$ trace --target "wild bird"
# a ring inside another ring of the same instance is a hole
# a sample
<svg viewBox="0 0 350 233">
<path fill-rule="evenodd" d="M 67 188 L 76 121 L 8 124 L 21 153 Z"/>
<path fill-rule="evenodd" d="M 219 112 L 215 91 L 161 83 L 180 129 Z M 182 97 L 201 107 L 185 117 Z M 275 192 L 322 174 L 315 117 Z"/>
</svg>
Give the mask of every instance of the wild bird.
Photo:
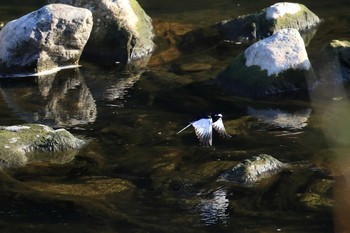
<svg viewBox="0 0 350 233">
<path fill-rule="evenodd" d="M 226 131 L 222 120 L 223 116 L 222 114 L 213 114 L 209 115 L 209 114 L 198 118 L 193 121 L 192 121 L 185 127 L 176 133 L 178 134 L 182 132 L 188 128 L 188 127 L 193 126 L 197 137 L 202 145 L 205 146 L 212 146 L 212 129 L 214 128 L 223 138 L 227 138 L 232 137 Z"/>
</svg>

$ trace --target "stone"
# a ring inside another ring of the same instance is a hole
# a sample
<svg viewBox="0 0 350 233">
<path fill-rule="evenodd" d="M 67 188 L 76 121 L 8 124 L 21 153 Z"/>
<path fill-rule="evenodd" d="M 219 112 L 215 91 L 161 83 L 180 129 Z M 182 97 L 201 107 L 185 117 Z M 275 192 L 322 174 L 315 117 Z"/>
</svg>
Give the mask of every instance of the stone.
<svg viewBox="0 0 350 233">
<path fill-rule="evenodd" d="M 276 159 L 269 155 L 261 154 L 262 155 L 252 157 L 252 158 L 244 160 L 243 162 L 239 163 L 231 169 L 221 174 L 219 180 L 240 183 L 238 184 L 250 185 L 254 184 L 260 181 L 264 178 L 266 178 L 279 172 L 289 167 L 289 165 L 282 162 Z"/>
<path fill-rule="evenodd" d="M 0 71 L 2 75 L 7 74 L 12 75 L 20 73 L 30 74 L 37 73 L 41 73 L 55 69 L 61 66 L 77 66 L 84 47 L 90 35 L 92 27 L 92 15 L 90 11 L 86 9 L 78 8 L 62 4 L 51 4 L 45 6 L 40 9 L 8 23 L 0 30 Z"/>
<path fill-rule="evenodd" d="M 342 40 L 333 40 L 324 46 L 319 57 L 319 58 L 316 62 L 317 69 L 317 73 L 320 77 L 320 81 L 324 83 L 329 87 L 329 85 L 341 85 L 350 81 L 350 41 Z"/>
<path fill-rule="evenodd" d="M 271 36 L 255 43 L 246 49 L 244 53 L 238 56 L 223 72 L 218 75 L 217 80 L 220 86 L 229 91 L 243 95 L 254 96 L 260 96 L 302 90 L 308 90 L 313 87 L 315 79 L 311 65 L 306 51 L 304 42 L 299 33 L 296 29 L 282 29 Z"/>
<path fill-rule="evenodd" d="M 216 24 L 210 26 L 197 29 L 190 32 L 183 36 L 181 46 L 187 50 L 193 50 L 199 47 L 212 47 L 218 43 L 224 45 L 233 44 L 235 45 L 245 43 L 250 44 L 258 40 L 260 40 L 270 36 L 282 29 L 294 28 L 299 31 L 299 32 L 307 45 L 316 33 L 317 28 L 321 21 L 317 15 L 316 15 L 305 6 L 298 3 L 280 2 L 254 13 L 236 17 L 236 18 L 224 20 Z"/>
<path fill-rule="evenodd" d="M 131 63 L 149 58 L 154 49 L 153 37 L 154 37 L 151 19 L 140 6 L 136 0 L 121 0 L 117 1 L 109 0 L 104 1 L 98 0 L 48 0 L 52 3 L 56 2 L 68 4 L 73 6 L 86 8 L 92 11 L 94 24 L 90 38 L 84 51 L 84 55 L 94 61 L 106 64 L 111 64 L 120 63 L 124 64 Z"/>
<path fill-rule="evenodd" d="M 64 129 L 59 129 L 55 130 L 47 126 L 38 124 L 25 124 L 21 125 L 5 126 L 0 126 L 0 167 L 17 167 L 26 165 L 33 153 L 49 153 L 62 152 L 70 150 L 79 149 L 87 143 L 84 140 L 74 137 L 71 133 Z M 68 160 L 73 159 L 70 156 Z"/>
<path fill-rule="evenodd" d="M 273 75 L 277 75 L 282 72 L 288 69 L 293 69 L 308 70 L 311 68 L 311 64 L 308 58 L 304 43 L 297 30 L 293 29 L 285 29 L 278 32 L 272 36 L 265 39 L 257 42 L 252 45 L 245 50 L 246 66 L 251 66 L 255 65 L 259 66 L 261 70 L 266 70 L 268 75 L 269 76 Z"/>
</svg>

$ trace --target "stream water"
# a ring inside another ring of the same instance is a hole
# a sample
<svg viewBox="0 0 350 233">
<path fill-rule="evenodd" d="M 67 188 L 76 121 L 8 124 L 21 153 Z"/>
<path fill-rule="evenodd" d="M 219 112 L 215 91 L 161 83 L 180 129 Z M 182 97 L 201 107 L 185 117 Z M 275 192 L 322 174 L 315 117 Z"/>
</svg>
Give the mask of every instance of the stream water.
<svg viewBox="0 0 350 233">
<path fill-rule="evenodd" d="M 348 97 L 349 89 L 344 86 L 330 96 L 324 96 L 319 93 L 304 93 L 258 100 L 230 95 L 208 85 L 205 81 L 212 79 L 245 49 L 247 45 L 233 45 L 226 47 L 213 47 L 192 51 L 170 52 L 164 55 L 162 61 L 153 59 L 148 67 L 142 70 L 120 70 L 116 67 L 104 67 L 82 60 L 80 68 L 65 70 L 49 76 L 6 79 L 0 80 L 0 126 L 31 122 L 47 124 L 55 128 L 64 127 L 77 136 L 86 138 L 91 142 L 78 154 L 76 159 L 68 164 L 50 164 L 43 161 L 18 170 L 8 170 L 16 180 L 49 194 L 43 200 L 21 196 L 21 191 L 15 198 L 5 194 L 0 204 L 0 232 L 11 232 L 221 232 L 345 232 L 350 211 L 348 194 L 349 190 L 347 179 L 350 163 L 350 103 Z M 219 21 L 251 13 L 272 5 L 276 1 L 198 0 L 139 0 L 140 4 L 153 19 L 157 33 L 180 35 L 191 29 L 211 25 Z M 307 165 L 311 168 L 299 172 L 291 171 L 281 175 L 267 188 L 244 189 L 216 181 L 220 171 L 231 168 L 236 163 L 261 153 L 268 154 L 284 162 Z M 346 0 L 325 0 L 319 1 L 303 0 L 299 1 L 324 20 L 307 48 L 311 62 L 318 57 L 323 46 L 333 39 L 350 40 L 350 2 Z M 226 140 L 214 135 L 212 148 L 200 147 L 192 129 L 176 135 L 194 116 L 204 112 L 219 112 L 223 114 L 226 129 L 233 137 Z M 320 188 L 312 188 L 315 181 L 324 184 L 329 181 L 334 182 L 330 197 L 337 204 L 329 209 L 321 197 L 322 204 L 306 207 L 295 203 L 295 197 Z M 14 1 L 0 1 L 0 21 L 6 21 L 17 18 L 44 5 L 44 1 Z M 124 183 L 126 191 L 114 195 L 110 193 L 101 198 L 93 195 L 94 191 L 103 189 L 102 184 L 89 187 L 103 178 L 107 188 L 110 181 Z M 207 65 L 203 71 L 187 72 L 178 67 L 199 63 Z M 160 36 L 156 40 L 158 48 L 155 57 L 166 47 L 165 39 Z M 68 185 L 74 185 L 74 193 L 66 194 Z"/>
</svg>

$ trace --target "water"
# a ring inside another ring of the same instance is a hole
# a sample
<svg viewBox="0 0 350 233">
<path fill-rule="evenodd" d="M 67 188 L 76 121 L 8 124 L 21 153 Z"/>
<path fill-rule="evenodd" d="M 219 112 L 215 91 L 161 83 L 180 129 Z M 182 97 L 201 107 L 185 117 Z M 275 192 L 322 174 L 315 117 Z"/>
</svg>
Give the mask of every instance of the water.
<svg viewBox="0 0 350 233">
<path fill-rule="evenodd" d="M 350 112 L 347 87 L 342 87 L 338 95 L 325 98 L 319 95 L 298 94 L 282 97 L 255 100 L 228 95 L 205 83 L 225 68 L 233 58 L 245 49 L 246 45 L 237 45 L 226 48 L 208 48 L 196 51 L 176 51 L 160 36 L 157 40 L 158 50 L 147 69 L 121 71 L 116 68 L 101 67 L 83 60 L 79 69 L 64 70 L 55 75 L 0 80 L 0 126 L 31 122 L 43 123 L 57 128 L 64 127 L 76 135 L 90 139 L 89 145 L 79 152 L 75 160 L 67 164 L 34 163 L 24 168 L 12 169 L 5 172 L 20 182 L 14 183 L 11 178 L 2 175 L 0 226 L 4 232 L 212 232 L 341 232 L 347 229 L 348 203 L 349 127 Z M 192 29 L 213 24 L 218 21 L 254 12 L 275 3 L 267 0 L 255 2 L 222 0 L 216 1 L 147 1 L 139 2 L 154 21 L 156 30 L 160 35 L 183 34 Z M 231 184 L 216 181 L 221 172 L 231 168 L 238 162 L 261 153 L 269 154 L 282 161 L 296 164 L 294 169 L 281 174 L 254 188 L 237 187 Z M 329 1 L 301 1 L 324 21 L 307 49 L 311 61 L 317 58 L 323 45 L 333 39 L 349 39 L 350 5 L 346 0 Z M 229 139 L 222 139 L 216 134 L 213 139 L 214 146 L 210 148 L 199 147 L 192 128 L 178 135 L 174 134 L 186 125 L 196 114 L 217 111 L 223 113 L 226 129 L 233 137 Z M 14 2 L 0 2 L 1 20 L 8 21 L 40 7 L 44 2 L 31 1 L 18 7 Z M 212 68 L 199 72 L 182 72 L 178 67 L 192 62 L 210 64 Z M 328 207 L 333 200 L 337 208 Z M 312 205 L 311 197 L 320 205 Z"/>
</svg>

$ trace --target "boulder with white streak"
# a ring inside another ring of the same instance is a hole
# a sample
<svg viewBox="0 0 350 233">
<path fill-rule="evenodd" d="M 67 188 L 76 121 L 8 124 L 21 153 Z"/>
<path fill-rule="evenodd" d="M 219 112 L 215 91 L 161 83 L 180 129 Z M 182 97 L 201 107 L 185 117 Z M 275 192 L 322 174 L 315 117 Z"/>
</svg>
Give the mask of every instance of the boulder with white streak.
<svg viewBox="0 0 350 233">
<path fill-rule="evenodd" d="M 304 42 L 297 29 L 282 29 L 271 36 L 255 43 L 246 49 L 244 53 L 238 56 L 223 72 L 218 75 L 217 80 L 220 86 L 227 90 L 237 94 L 252 96 L 261 96 L 280 93 L 303 90 L 307 90 L 313 87 L 316 81 L 305 47 Z"/>
<path fill-rule="evenodd" d="M 40 73 L 55 70 L 59 67 L 66 66 L 77 66 L 84 47 L 89 38 L 93 23 L 91 12 L 86 9 L 74 7 L 63 4 L 51 4 L 8 23 L 0 30 L 0 73 L 2 76 L 11 75 Z"/>
</svg>

